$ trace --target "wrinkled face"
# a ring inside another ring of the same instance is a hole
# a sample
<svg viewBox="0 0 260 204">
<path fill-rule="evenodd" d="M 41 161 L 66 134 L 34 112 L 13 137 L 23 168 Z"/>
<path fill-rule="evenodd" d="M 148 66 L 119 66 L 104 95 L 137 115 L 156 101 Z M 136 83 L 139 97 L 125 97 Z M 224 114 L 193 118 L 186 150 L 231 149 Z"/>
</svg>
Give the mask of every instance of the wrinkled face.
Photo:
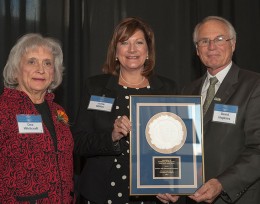
<svg viewBox="0 0 260 204">
<path fill-rule="evenodd" d="M 212 41 L 210 41 L 208 46 L 203 47 L 197 46 L 197 54 L 200 58 L 203 64 L 207 67 L 209 72 L 214 72 L 215 74 L 223 69 L 231 62 L 233 53 L 235 49 L 235 40 L 229 40 L 224 42 L 223 45 L 217 45 L 213 40 L 217 37 L 222 35 L 225 39 L 229 39 L 233 37 L 229 34 L 227 26 L 223 23 L 217 20 L 211 20 L 201 25 L 198 31 L 198 37 L 197 41 L 205 39 L 208 39 Z"/>
<path fill-rule="evenodd" d="M 29 95 L 29 96 L 32 95 L 45 93 L 51 83 L 54 79 L 54 59 L 52 53 L 46 48 L 42 47 L 38 47 L 30 50 L 23 55 L 20 62 L 20 68 L 19 72 L 17 76 L 18 84 L 19 84 L 17 88 L 23 91 Z"/>
<path fill-rule="evenodd" d="M 144 34 L 141 30 L 137 30 L 128 40 L 122 42 L 118 42 L 117 45 L 116 52 L 116 56 L 118 59 L 120 63 L 120 68 L 123 69 L 142 69 L 144 66 L 145 61 L 148 55 L 148 47 L 145 39 Z"/>
</svg>

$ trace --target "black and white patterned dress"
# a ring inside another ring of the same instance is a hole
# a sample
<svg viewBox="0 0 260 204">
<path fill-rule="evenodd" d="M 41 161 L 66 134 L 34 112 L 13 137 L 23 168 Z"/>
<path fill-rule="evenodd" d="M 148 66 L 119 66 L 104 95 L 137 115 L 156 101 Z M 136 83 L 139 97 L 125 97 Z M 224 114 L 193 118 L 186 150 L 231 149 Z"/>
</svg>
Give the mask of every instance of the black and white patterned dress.
<svg viewBox="0 0 260 204">
<path fill-rule="evenodd" d="M 154 195 L 152 199 L 155 201 L 151 201 L 151 197 L 144 197 L 140 198 L 136 197 L 129 197 L 129 136 L 121 139 L 120 143 L 122 150 L 122 154 L 114 158 L 114 164 L 110 173 L 110 181 L 109 192 L 107 202 L 107 204 L 134 204 L 150 204 L 155 203 L 156 199 Z M 130 95 L 149 95 L 151 91 L 149 86 L 142 88 L 131 88 L 124 86 L 118 85 L 118 96 L 116 106 L 116 113 L 117 117 L 121 117 L 121 116 L 125 115 L 129 117 L 129 103 Z"/>
</svg>

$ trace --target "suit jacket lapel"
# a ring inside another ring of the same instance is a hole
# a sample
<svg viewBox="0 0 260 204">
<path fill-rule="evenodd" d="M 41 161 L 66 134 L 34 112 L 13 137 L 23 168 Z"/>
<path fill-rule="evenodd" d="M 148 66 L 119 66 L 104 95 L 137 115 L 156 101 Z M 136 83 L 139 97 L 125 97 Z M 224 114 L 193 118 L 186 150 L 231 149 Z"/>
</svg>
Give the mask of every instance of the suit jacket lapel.
<svg viewBox="0 0 260 204">
<path fill-rule="evenodd" d="M 201 93 L 202 87 L 204 82 L 207 75 L 205 73 L 205 75 L 193 82 L 195 83 L 192 83 L 192 88 L 188 88 L 190 89 L 187 91 L 185 86 L 184 89 L 184 91 L 183 89 L 181 93 L 184 94 L 186 94 L 188 92 L 190 95 L 200 95 Z"/>
<path fill-rule="evenodd" d="M 230 69 L 220 86 L 212 102 L 209 107 L 207 112 L 204 117 L 204 125 L 205 125 L 212 119 L 214 111 L 214 107 L 215 103 L 217 103 L 226 104 L 228 100 L 233 94 L 236 89 L 238 81 L 238 76 L 239 70 L 238 66 L 233 63 L 233 64 Z"/>
</svg>

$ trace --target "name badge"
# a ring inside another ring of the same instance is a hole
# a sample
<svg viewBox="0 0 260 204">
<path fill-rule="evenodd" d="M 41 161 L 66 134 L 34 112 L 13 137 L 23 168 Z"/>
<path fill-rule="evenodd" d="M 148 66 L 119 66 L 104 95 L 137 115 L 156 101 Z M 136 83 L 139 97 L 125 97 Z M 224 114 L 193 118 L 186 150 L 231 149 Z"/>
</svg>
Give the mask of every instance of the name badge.
<svg viewBox="0 0 260 204">
<path fill-rule="evenodd" d="M 16 116 L 18 124 L 19 132 L 20 133 L 43 133 L 43 130 L 42 119 L 40 115 L 31 115 L 21 114 Z"/>
<path fill-rule="evenodd" d="M 238 110 L 238 106 L 230 105 L 219 104 L 215 104 L 213 117 L 213 121 L 218 122 L 228 123 L 232 124 L 236 124 L 236 118 Z"/>
<path fill-rule="evenodd" d="M 113 104 L 115 99 L 113 98 L 104 97 L 92 95 L 90 99 L 90 100 L 89 104 L 88 109 L 104 111 L 109 112 L 111 112 Z"/>
</svg>

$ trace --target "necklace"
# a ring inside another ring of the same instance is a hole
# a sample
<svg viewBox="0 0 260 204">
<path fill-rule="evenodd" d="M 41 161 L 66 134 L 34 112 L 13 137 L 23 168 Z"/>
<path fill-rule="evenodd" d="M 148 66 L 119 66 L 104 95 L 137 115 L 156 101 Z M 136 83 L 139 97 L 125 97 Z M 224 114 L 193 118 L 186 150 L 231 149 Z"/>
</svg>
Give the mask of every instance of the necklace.
<svg viewBox="0 0 260 204">
<path fill-rule="evenodd" d="M 135 83 L 131 83 L 125 80 L 122 75 L 120 70 L 120 76 L 123 81 L 127 84 L 134 86 L 135 86 L 139 85 L 143 83 L 145 79 L 145 77 L 142 78 L 141 82 Z"/>
</svg>

